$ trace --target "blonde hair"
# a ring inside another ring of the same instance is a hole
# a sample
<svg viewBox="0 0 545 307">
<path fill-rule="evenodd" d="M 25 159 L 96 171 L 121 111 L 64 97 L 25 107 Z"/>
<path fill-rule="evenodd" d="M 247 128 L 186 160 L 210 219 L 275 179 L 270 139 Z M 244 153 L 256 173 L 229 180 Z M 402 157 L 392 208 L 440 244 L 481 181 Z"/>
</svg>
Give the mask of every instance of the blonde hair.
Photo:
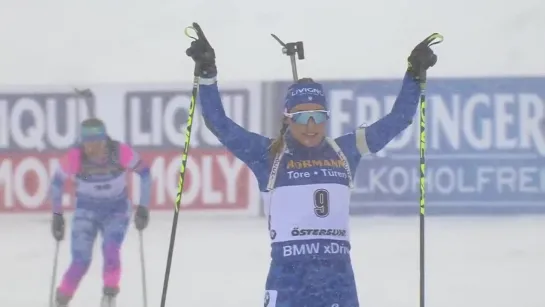
<svg viewBox="0 0 545 307">
<path fill-rule="evenodd" d="M 284 123 L 283 122 L 280 132 L 279 136 L 275 139 L 273 140 L 269 149 L 269 153 L 271 157 L 274 157 L 279 154 L 282 150 L 284 146 L 285 141 L 284 140 L 284 134 L 287 132 L 288 124 Z"/>
<path fill-rule="evenodd" d="M 285 143 L 284 136 L 288 129 L 289 125 L 285 123 L 283 118 L 282 126 L 280 130 L 279 136 L 275 139 L 272 142 L 269 148 L 269 153 L 271 157 L 275 157 L 276 156 L 281 152 L 283 148 Z M 297 81 L 297 84 L 312 83 L 315 81 L 311 78 L 302 78 Z"/>
</svg>

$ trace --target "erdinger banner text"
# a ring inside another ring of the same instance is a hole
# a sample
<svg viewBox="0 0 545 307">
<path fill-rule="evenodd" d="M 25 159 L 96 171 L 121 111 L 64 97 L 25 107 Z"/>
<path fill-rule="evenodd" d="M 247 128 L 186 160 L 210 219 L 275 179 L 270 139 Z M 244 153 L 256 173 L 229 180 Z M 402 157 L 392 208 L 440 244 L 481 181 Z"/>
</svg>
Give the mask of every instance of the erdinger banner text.
<svg viewBox="0 0 545 307">
<path fill-rule="evenodd" d="M 429 213 L 464 213 L 477 214 L 545 212 L 545 140 L 544 136 L 545 90 L 545 78 L 449 79 L 430 78 L 427 90 L 427 196 Z M 396 138 L 383 150 L 375 155 L 363 157 L 358 169 L 352 199 L 354 213 L 378 213 L 395 214 L 414 213 L 418 212 L 419 186 L 419 126 L 413 123 L 407 130 Z M 328 134 L 335 137 L 351 131 L 357 127 L 372 124 L 391 110 L 401 85 L 401 80 L 368 80 L 323 82 L 332 116 L 328 124 Z M 289 83 L 274 84 L 277 100 L 282 98 Z M 413 122 L 418 122 L 417 114 Z"/>
</svg>

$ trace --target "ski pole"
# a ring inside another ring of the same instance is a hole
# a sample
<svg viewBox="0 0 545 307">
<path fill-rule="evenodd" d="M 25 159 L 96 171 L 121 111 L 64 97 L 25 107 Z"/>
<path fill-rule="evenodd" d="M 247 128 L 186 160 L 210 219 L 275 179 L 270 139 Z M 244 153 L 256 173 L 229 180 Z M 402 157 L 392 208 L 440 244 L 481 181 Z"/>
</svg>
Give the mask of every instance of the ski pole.
<svg viewBox="0 0 545 307">
<path fill-rule="evenodd" d="M 54 297 L 56 280 L 58 264 L 59 253 L 60 247 L 60 241 L 56 241 L 54 257 L 53 266 L 53 271 L 51 277 L 50 291 L 49 300 L 49 305 L 50 307 L 54 307 Z"/>
<path fill-rule="evenodd" d="M 170 273 L 176 236 L 176 232 L 178 223 L 178 219 L 182 196 L 188 156 L 190 147 L 189 147 L 193 122 L 193 118 L 195 110 L 199 84 L 199 75 L 200 71 L 198 61 L 196 64 L 195 62 L 193 85 L 186 130 L 185 133 L 185 141 L 184 148 L 181 155 L 181 162 L 176 200 L 175 199 L 174 213 L 171 231 L 167 262 L 165 273 L 160 307 L 165 307 Z M 192 26 L 185 28 L 185 35 L 190 38 L 195 40 L 200 39 L 206 40 L 200 27 L 197 23 L 193 23 Z M 197 33 L 197 37 L 193 37 L 189 33 L 191 30 Z"/>
<path fill-rule="evenodd" d="M 419 291 L 420 307 L 425 307 L 425 230 L 426 190 L 426 159 L 425 155 L 426 151 L 426 84 L 426 70 L 420 70 L 418 79 L 420 86 L 420 128 L 419 156 L 420 158 L 419 164 L 420 174 L 420 200 L 419 204 L 420 208 L 419 213 L 419 279 L 420 277 Z M 429 35 L 424 41 L 420 43 L 429 46 L 437 44 L 443 41 L 443 36 L 437 33 Z"/>
<path fill-rule="evenodd" d="M 147 294 L 147 283 L 146 274 L 145 263 L 144 248 L 143 233 L 140 229 L 140 231 L 138 231 L 139 236 L 140 250 L 139 248 L 140 256 L 141 267 L 142 281 L 143 303 L 143 306 L 146 307 L 148 306 L 147 301 L 148 303 Z"/>
</svg>

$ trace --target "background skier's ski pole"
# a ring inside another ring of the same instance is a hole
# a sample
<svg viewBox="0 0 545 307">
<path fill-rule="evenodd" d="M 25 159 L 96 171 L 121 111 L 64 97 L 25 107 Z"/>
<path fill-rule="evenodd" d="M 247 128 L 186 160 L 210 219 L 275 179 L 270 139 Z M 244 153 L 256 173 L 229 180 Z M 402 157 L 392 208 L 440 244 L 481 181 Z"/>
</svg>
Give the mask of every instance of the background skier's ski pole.
<svg viewBox="0 0 545 307">
<path fill-rule="evenodd" d="M 139 236 L 140 260 L 141 266 L 142 282 L 143 302 L 143 306 L 146 307 L 148 306 L 147 301 L 148 303 L 147 294 L 147 288 L 146 271 L 144 251 L 143 233 L 142 231 L 138 231 Z"/>
<path fill-rule="evenodd" d="M 56 282 L 57 271 L 59 254 L 60 246 L 60 241 L 56 241 L 55 245 L 55 249 L 53 265 L 53 269 L 51 277 L 50 287 L 49 304 L 50 307 L 54 307 L 55 286 Z"/>
</svg>

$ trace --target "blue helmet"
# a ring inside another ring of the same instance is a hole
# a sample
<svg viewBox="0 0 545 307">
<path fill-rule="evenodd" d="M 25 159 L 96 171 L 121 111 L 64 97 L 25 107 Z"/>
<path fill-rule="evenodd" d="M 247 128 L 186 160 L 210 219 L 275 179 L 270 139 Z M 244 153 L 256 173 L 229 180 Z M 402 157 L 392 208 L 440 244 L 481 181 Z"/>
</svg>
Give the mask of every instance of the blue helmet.
<svg viewBox="0 0 545 307">
<path fill-rule="evenodd" d="M 104 122 L 102 120 L 95 118 L 85 119 L 81 124 L 80 129 L 80 141 L 83 142 L 95 141 L 108 140 L 108 136 Z"/>
</svg>

